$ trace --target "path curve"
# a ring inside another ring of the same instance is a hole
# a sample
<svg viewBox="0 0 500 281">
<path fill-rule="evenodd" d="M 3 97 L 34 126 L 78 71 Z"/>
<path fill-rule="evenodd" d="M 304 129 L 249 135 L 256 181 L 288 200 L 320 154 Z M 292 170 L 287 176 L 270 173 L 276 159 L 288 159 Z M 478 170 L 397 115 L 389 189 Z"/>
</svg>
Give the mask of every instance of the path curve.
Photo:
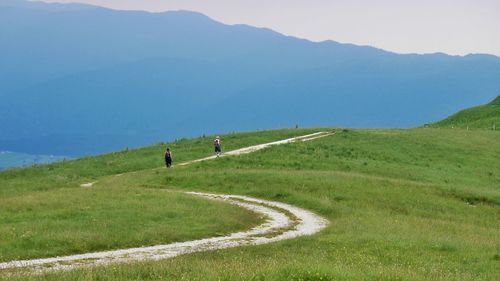
<svg viewBox="0 0 500 281">
<path fill-rule="evenodd" d="M 196 192 L 185 192 L 191 195 L 224 202 L 242 207 L 265 216 L 267 219 L 265 223 L 246 231 L 234 233 L 226 236 L 209 238 L 191 241 L 152 246 L 82 254 L 59 257 L 5 262 L 0 264 L 0 270 L 7 270 L 27 268 L 37 272 L 68 270 L 80 267 L 86 267 L 119 263 L 127 263 L 137 261 L 158 260 L 172 258 L 184 254 L 250 245 L 259 245 L 292 238 L 314 234 L 325 228 L 328 224 L 327 220 L 311 212 L 288 204 L 249 197 L 236 195 L 225 195 Z M 221 157 L 241 155 L 254 152 L 274 145 L 278 145 L 301 141 L 308 141 L 336 134 L 334 132 L 318 132 L 316 133 L 243 148 L 224 153 Z M 177 164 L 183 166 L 198 162 L 215 159 L 216 155 L 204 158 Z M 94 183 L 82 184 L 82 187 L 91 187 Z"/>
<path fill-rule="evenodd" d="M 288 204 L 249 197 L 245 196 L 216 194 L 195 192 L 185 192 L 191 195 L 224 202 L 242 207 L 267 217 L 266 222 L 247 231 L 238 232 L 225 236 L 202 239 L 191 241 L 144 247 L 91 253 L 51 258 L 15 261 L 0 263 L 0 270 L 23 268 L 28 268 L 36 272 L 68 270 L 80 267 L 86 267 L 138 261 L 158 260 L 172 258 L 184 254 L 251 245 L 259 245 L 292 238 L 314 234 L 325 228 L 328 224 L 327 220 L 311 212 Z"/>
</svg>

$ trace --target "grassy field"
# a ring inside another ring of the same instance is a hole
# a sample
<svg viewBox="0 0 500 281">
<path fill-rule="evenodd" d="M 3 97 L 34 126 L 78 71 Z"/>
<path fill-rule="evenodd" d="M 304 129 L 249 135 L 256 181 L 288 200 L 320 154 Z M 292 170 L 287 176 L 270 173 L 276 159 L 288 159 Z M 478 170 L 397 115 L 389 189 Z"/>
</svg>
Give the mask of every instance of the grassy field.
<svg viewBox="0 0 500 281">
<path fill-rule="evenodd" d="M 0 238 L 0 261 L 6 261 L 31 258 L 48 257 L 105 250 L 117 249 L 184 241 L 230 233 L 259 224 L 261 220 L 251 212 L 229 205 L 171 192 L 161 192 L 157 190 L 123 187 L 114 183 L 89 189 L 59 189 L 26 194 L 0 199 Z"/>
<path fill-rule="evenodd" d="M 500 95 L 495 100 L 485 105 L 475 107 L 463 110 L 443 120 L 438 122 L 431 125 L 431 127 L 438 128 L 450 128 L 475 129 L 500 130 Z"/>
<path fill-rule="evenodd" d="M 329 219 L 331 223 L 327 229 L 316 235 L 255 247 L 246 247 L 188 255 L 169 260 L 120 265 L 38 275 L 0 275 L 0 280 L 500 280 L 500 134 L 494 131 L 420 128 L 411 130 L 340 130 L 333 136 L 309 142 L 274 147 L 252 154 L 174 168 L 168 171 L 149 168 L 161 165 L 162 145 L 153 147 L 37 168 L 0 173 L 1 197 L 33 195 L 37 201 L 44 194 L 56 194 L 64 189 L 75 190 L 80 183 L 100 179 L 95 189 L 104 199 L 106 190 L 118 197 L 131 198 L 134 193 L 143 194 L 146 201 L 149 193 L 171 194 L 164 190 L 193 190 L 246 195 L 290 203 L 313 211 Z M 308 133 L 316 130 L 287 130 L 223 136 L 226 146 L 236 147 Z M 212 140 L 200 138 L 193 140 L 183 140 L 171 145 L 176 156 L 185 160 L 204 156 L 206 143 Z M 216 216 L 229 227 L 240 228 L 234 218 Z M 140 172 L 117 177 L 107 175 L 133 170 Z M 198 223 L 193 214 L 193 223 L 186 227 L 188 234 Z M 201 222 L 203 235 L 217 230 L 208 228 Z M 249 215 L 243 212 L 235 217 L 251 220 Z M 226 211 L 214 203 L 207 203 L 220 212 Z M 125 204 L 141 204 L 142 198 Z M 36 180 L 41 184 L 28 186 Z M 177 208 L 183 210 L 182 201 Z M 182 197 L 190 202 L 196 200 Z M 1 217 L 1 226 L 6 218 Z"/>
</svg>

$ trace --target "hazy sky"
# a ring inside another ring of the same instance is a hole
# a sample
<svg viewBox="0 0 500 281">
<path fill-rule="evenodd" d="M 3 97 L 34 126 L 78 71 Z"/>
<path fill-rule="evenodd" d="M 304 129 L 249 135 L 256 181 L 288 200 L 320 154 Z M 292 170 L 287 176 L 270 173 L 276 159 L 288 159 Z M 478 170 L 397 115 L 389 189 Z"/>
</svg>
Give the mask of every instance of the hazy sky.
<svg viewBox="0 0 500 281">
<path fill-rule="evenodd" d="M 444 52 L 449 54 L 488 53 L 500 56 L 500 0 L 54 0 L 48 0 L 45 2 L 74 2 L 87 3 L 119 9 L 145 10 L 155 12 L 170 10 L 189 10 L 201 12 L 218 21 L 229 24 L 242 23 L 260 27 L 267 27 L 285 34 L 317 41 L 330 39 L 341 42 L 373 46 L 401 53 L 419 53 Z"/>
</svg>

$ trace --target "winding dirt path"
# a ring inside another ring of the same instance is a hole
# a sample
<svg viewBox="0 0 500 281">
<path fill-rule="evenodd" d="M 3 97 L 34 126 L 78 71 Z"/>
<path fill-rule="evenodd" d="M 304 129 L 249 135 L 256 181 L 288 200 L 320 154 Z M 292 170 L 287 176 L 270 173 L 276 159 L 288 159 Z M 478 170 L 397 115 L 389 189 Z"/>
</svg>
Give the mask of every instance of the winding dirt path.
<svg viewBox="0 0 500 281">
<path fill-rule="evenodd" d="M 62 270 L 68 270 L 80 267 L 86 267 L 119 263 L 127 263 L 136 261 L 157 260 L 171 258 L 184 254 L 250 245 L 258 245 L 317 233 L 328 225 L 327 220 L 311 212 L 285 203 L 263 200 L 245 196 L 216 194 L 195 192 L 185 192 L 191 195 L 224 202 L 242 207 L 266 217 L 267 219 L 265 223 L 246 231 L 234 233 L 226 236 L 209 238 L 177 243 L 100 252 L 49 258 L 15 261 L 0 263 L 0 270 L 8 270 L 24 268 L 39 272 Z M 320 132 L 313 134 L 244 148 L 224 153 L 221 157 L 251 153 L 271 146 L 300 141 L 307 141 L 335 134 L 332 132 Z M 185 165 L 217 158 L 214 156 L 187 162 L 178 165 Z M 85 188 L 93 185 L 91 184 L 85 184 Z"/>
<path fill-rule="evenodd" d="M 266 222 L 247 231 L 234 233 L 226 236 L 209 238 L 191 241 L 146 247 L 90 253 L 60 257 L 16 261 L 0 263 L 0 270 L 20 268 L 28 268 L 37 272 L 75 269 L 73 268 L 139 261 L 167 259 L 184 254 L 250 245 L 259 245 L 316 233 L 329 225 L 327 220 L 309 211 L 283 203 L 264 200 L 244 196 L 212 194 L 208 193 L 186 192 L 191 195 L 224 202 L 242 207 L 268 217 Z"/>
</svg>

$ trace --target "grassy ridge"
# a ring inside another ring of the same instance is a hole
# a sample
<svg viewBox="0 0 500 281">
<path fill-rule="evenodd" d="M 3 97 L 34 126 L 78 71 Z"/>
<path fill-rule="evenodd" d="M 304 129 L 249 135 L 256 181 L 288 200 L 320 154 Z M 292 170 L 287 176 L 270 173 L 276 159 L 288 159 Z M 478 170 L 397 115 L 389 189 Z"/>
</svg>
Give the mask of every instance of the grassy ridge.
<svg viewBox="0 0 500 281">
<path fill-rule="evenodd" d="M 317 235 L 266 245 L 195 254 L 158 262 L 150 262 L 31 276 L 8 276 L 12 280 L 249 280 L 500 280 L 500 189 L 500 149 L 497 132 L 432 129 L 409 130 L 356 130 L 342 131 L 334 136 L 309 142 L 273 147 L 257 153 L 175 168 L 168 173 L 155 170 L 145 170 L 135 174 L 119 177 L 122 186 L 134 189 L 167 189 L 194 190 L 249 195 L 289 203 L 312 210 L 328 218 L 332 223 L 326 230 Z M 103 178 L 101 185 L 116 181 L 116 177 Z"/>
<path fill-rule="evenodd" d="M 496 128 L 496 130 L 500 130 L 498 127 L 500 127 L 500 95 L 495 100 L 485 105 L 475 107 L 463 110 L 441 121 L 435 123 L 431 125 L 431 127 L 452 128 L 456 128 L 483 129 L 487 129 L 492 130 L 494 125 Z"/>
<path fill-rule="evenodd" d="M 105 176 L 160 167 L 164 165 L 163 154 L 167 145 L 173 150 L 174 164 L 189 160 L 205 157 L 213 154 L 212 142 L 213 136 L 206 136 L 190 140 L 182 139 L 167 144 L 162 143 L 138 149 L 126 150 L 114 153 L 51 164 L 24 169 L 16 169 L 0 172 L 0 197 L 8 196 L 29 191 L 46 191 L 54 188 L 69 187 L 78 187 L 81 183 L 92 182 Z M 264 131 L 257 133 L 236 133 L 222 136 L 224 150 L 228 150 L 282 139 L 318 131 L 313 129 L 286 129 L 274 131 Z"/>
</svg>

